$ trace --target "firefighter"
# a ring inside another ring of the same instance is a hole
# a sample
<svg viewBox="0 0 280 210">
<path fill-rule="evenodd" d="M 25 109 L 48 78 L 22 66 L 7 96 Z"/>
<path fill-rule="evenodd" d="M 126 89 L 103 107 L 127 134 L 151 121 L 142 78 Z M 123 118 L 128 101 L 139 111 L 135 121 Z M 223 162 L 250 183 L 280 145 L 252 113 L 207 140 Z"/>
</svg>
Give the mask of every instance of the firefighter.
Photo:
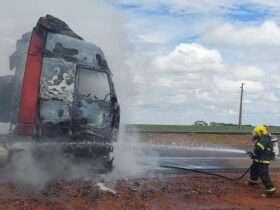
<svg viewBox="0 0 280 210">
<path fill-rule="evenodd" d="M 248 156 L 249 155 L 253 161 L 253 162 L 250 169 L 250 178 L 248 182 L 249 186 L 253 186 L 257 184 L 258 179 L 259 177 L 266 188 L 266 192 L 261 196 L 266 197 L 270 197 L 275 193 L 277 189 L 274 186 L 271 180 L 269 173 L 269 168 L 270 162 L 274 159 L 273 146 L 271 135 L 268 133 L 268 129 L 263 125 L 258 125 L 254 128 L 253 133 L 253 137 L 254 147 L 253 152 L 248 152 Z"/>
</svg>

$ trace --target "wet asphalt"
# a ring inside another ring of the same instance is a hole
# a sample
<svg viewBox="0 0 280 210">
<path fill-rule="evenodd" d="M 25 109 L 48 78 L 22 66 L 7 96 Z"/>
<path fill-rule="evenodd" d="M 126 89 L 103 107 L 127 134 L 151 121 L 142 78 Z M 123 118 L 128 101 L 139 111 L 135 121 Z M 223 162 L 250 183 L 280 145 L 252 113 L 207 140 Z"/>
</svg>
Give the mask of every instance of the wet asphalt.
<svg viewBox="0 0 280 210">
<path fill-rule="evenodd" d="M 210 145 L 196 146 L 192 145 L 188 146 L 168 145 L 169 146 L 159 145 L 153 145 L 148 148 L 154 152 L 158 157 L 159 165 L 176 166 L 191 169 L 214 170 L 229 170 L 244 169 L 248 168 L 252 164 L 252 160 L 247 156 L 246 151 L 252 151 L 252 145 Z M 271 167 L 275 169 L 280 169 L 280 159 L 276 158 L 276 160 L 272 161 Z"/>
</svg>

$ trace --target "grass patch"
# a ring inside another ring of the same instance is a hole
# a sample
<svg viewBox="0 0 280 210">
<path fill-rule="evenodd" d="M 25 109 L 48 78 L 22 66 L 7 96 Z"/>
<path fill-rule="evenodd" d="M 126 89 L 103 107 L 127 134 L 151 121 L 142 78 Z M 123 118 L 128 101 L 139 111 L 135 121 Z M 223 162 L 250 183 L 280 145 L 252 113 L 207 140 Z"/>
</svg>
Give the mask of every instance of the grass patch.
<svg viewBox="0 0 280 210">
<path fill-rule="evenodd" d="M 126 127 L 128 131 L 136 131 L 136 130 L 140 132 L 150 132 L 171 133 L 233 133 L 240 134 L 238 133 L 250 134 L 252 131 L 254 127 L 252 126 L 247 126 L 249 125 L 238 127 L 240 126 L 219 126 L 221 125 L 213 126 L 206 126 L 184 125 L 167 125 L 145 124 L 127 124 Z M 278 126 L 269 126 L 269 131 L 273 133 L 280 133 L 280 127 Z"/>
</svg>

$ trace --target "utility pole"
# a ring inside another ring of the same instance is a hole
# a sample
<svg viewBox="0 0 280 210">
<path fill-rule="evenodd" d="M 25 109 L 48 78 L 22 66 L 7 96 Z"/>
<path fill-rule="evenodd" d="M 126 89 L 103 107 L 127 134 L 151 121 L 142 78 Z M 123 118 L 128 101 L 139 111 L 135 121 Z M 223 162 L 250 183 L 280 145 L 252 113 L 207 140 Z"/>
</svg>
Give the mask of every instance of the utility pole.
<svg viewBox="0 0 280 210">
<path fill-rule="evenodd" d="M 242 122 L 242 115 L 243 101 L 243 97 L 244 87 L 244 83 L 242 83 L 241 86 L 241 90 L 240 101 L 239 116 L 239 121 L 238 122 L 239 128 L 241 128 Z"/>
</svg>

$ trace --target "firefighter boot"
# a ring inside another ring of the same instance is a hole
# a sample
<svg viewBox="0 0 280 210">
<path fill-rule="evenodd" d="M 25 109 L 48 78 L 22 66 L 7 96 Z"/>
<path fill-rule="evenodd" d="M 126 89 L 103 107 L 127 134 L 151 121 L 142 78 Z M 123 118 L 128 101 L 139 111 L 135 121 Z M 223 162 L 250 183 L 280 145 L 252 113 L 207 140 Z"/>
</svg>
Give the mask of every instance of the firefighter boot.
<svg viewBox="0 0 280 210">
<path fill-rule="evenodd" d="M 267 198 L 272 197 L 272 195 L 276 193 L 277 189 L 276 187 L 272 187 L 272 188 L 266 190 L 266 191 L 263 195 L 262 193 L 262 197 L 266 197 Z"/>
</svg>

